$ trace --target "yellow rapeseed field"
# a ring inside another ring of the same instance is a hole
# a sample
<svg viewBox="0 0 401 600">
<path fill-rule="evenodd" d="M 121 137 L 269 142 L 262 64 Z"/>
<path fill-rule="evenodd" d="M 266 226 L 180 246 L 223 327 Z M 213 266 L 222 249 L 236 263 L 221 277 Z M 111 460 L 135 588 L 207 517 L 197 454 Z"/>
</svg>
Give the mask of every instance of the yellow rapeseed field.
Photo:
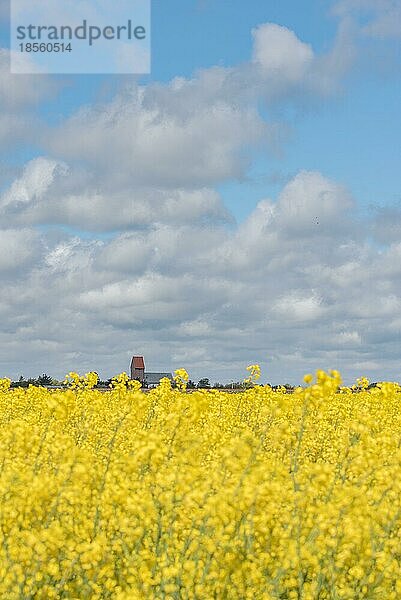
<svg viewBox="0 0 401 600">
<path fill-rule="evenodd" d="M 9 379 L 0 380 L 0 598 L 13 599 L 216 599 L 401 599 L 401 387 L 391 382 L 357 392 L 339 387 L 340 374 L 318 371 L 312 382 L 312 375 L 292 395 L 266 386 L 250 386 L 259 373 L 255 364 L 249 368 L 248 389 L 235 394 L 209 389 L 185 393 L 186 371 L 177 372 L 178 389 L 172 389 L 168 379 L 146 395 L 123 374 L 116 379 L 109 393 L 92 389 L 97 377 L 69 374 L 70 389 L 50 391 L 43 388 L 9 389 Z"/>
</svg>

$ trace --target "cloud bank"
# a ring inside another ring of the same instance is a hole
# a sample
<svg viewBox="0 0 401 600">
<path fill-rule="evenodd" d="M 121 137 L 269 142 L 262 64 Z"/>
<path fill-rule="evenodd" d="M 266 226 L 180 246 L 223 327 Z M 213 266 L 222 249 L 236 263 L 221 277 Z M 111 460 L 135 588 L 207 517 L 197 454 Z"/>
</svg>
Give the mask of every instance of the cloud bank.
<svg viewBox="0 0 401 600">
<path fill-rule="evenodd" d="M 61 378 L 69 369 L 96 370 L 104 377 L 128 368 L 131 353 L 145 354 L 149 368 L 164 370 L 185 366 L 195 380 L 205 375 L 214 380 L 240 379 L 248 363 L 261 362 L 267 380 L 299 382 L 305 372 L 318 367 L 339 369 L 350 379 L 365 373 L 374 378 L 393 374 L 400 358 L 398 344 L 401 298 L 401 229 L 399 215 L 385 211 L 361 222 L 355 201 L 344 186 L 319 172 L 299 170 L 274 198 L 262 198 L 244 222 L 237 225 L 217 190 L 220 184 L 247 177 L 256 152 L 273 153 L 288 139 L 286 133 L 292 126 L 277 109 L 289 106 L 295 113 L 337 94 L 353 62 L 355 49 L 350 33 L 343 21 L 331 49 L 321 55 L 287 28 L 270 22 L 253 29 L 253 51 L 247 63 L 229 68 L 217 67 L 197 72 L 192 79 L 177 78 L 166 84 L 128 85 L 107 102 L 85 106 L 57 125 L 42 124 L 33 116 L 36 104 L 54 92 L 53 81 L 10 77 L 5 72 L 6 53 L 0 54 L 0 68 L 5 76 L 0 85 L 0 139 L 27 143 L 34 138 L 42 151 L 26 161 L 0 192 L 0 268 L 4 283 L 0 292 L 0 359 L 5 373 L 35 375 L 44 369 Z M 339 2 L 336 11 L 344 18 L 356 10 L 370 10 L 372 34 L 384 17 L 375 4 Z"/>
</svg>

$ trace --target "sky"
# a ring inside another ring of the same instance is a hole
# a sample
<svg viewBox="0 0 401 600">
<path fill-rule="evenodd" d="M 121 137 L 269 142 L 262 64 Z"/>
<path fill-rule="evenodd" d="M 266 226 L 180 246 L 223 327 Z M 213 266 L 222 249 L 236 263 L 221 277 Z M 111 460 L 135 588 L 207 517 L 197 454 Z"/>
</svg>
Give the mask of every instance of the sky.
<svg viewBox="0 0 401 600">
<path fill-rule="evenodd" d="M 72 370 L 82 373 L 95 369 L 103 378 L 128 370 L 132 354 L 144 355 L 148 370 L 171 371 L 184 366 L 195 381 L 205 376 L 222 383 L 245 378 L 247 364 L 260 363 L 263 382 L 300 384 L 305 373 L 338 368 L 347 384 L 363 374 L 373 380 L 401 381 L 401 207 L 400 168 L 401 0 L 264 1 L 152 0 L 152 70 L 150 75 L 11 75 L 9 71 L 9 27 L 7 2 L 0 1 L 0 275 L 0 374 L 14 378 L 48 373 L 59 379 Z"/>
</svg>

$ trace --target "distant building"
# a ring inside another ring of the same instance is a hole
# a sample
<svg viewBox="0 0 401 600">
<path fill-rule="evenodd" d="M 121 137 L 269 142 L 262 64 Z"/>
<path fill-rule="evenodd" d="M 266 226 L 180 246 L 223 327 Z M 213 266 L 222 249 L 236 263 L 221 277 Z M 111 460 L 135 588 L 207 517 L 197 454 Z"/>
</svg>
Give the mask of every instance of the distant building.
<svg viewBox="0 0 401 600">
<path fill-rule="evenodd" d="M 166 378 L 173 382 L 172 374 L 167 372 L 145 372 L 145 365 L 143 356 L 133 356 L 131 361 L 130 370 L 131 374 L 131 378 L 140 381 L 143 386 L 149 388 L 155 387 L 159 384 L 161 379 Z"/>
<path fill-rule="evenodd" d="M 130 369 L 131 373 L 131 379 L 139 380 L 142 384 L 144 383 L 145 369 L 145 365 L 143 356 L 133 356 L 131 361 L 131 365 Z"/>
<path fill-rule="evenodd" d="M 161 379 L 166 378 L 173 382 L 173 378 L 171 373 L 166 372 L 162 372 L 160 373 L 145 373 L 145 379 L 144 383 L 145 387 L 150 388 L 155 387 L 159 385 Z"/>
</svg>

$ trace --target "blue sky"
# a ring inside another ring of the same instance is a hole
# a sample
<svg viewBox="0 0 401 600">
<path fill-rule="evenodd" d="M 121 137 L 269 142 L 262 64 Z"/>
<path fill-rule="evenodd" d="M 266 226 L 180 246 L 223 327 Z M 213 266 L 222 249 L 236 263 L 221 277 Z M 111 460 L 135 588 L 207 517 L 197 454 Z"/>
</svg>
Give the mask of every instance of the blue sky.
<svg viewBox="0 0 401 600">
<path fill-rule="evenodd" d="M 46 369 L 61 377 L 68 370 L 96 370 L 105 375 L 127 369 L 130 353 L 145 354 L 155 371 L 186 366 L 194 378 L 208 375 L 219 380 L 235 379 L 246 364 L 260 362 L 271 380 L 298 382 L 304 372 L 319 368 L 339 368 L 349 380 L 359 376 L 398 378 L 399 352 L 396 341 L 401 333 L 401 274 L 397 266 L 401 252 L 401 205 L 399 140 L 401 0 L 350 0 L 290 2 L 187 0 L 152 1 L 152 73 L 148 76 L 87 75 L 13 76 L 7 70 L 8 22 L 4 14 L 1 34 L 0 139 L 0 208 L 2 215 L 0 271 L 10 287 L 3 289 L 0 306 L 4 325 L 0 338 L 4 352 L 0 359 L 5 374 L 34 375 Z"/>
<path fill-rule="evenodd" d="M 301 169 L 321 171 L 347 185 L 361 206 L 367 208 L 400 201 L 398 178 L 399 157 L 395 151 L 401 134 L 401 121 L 399 117 L 400 90 L 393 77 L 398 68 L 396 54 L 385 52 L 395 46 L 393 40 L 386 40 L 373 56 L 373 68 L 368 69 L 362 52 L 347 80 L 335 96 L 316 107 L 308 107 L 294 118 L 291 144 L 285 144 L 279 156 L 262 154 L 256 158 L 246 180 L 225 182 L 219 188 L 227 205 L 238 220 L 243 220 L 263 196 L 275 198 L 280 188 L 280 181 Z M 302 10 L 294 10 L 294 3 L 288 0 L 280 3 L 251 0 L 245 7 L 241 1 L 184 0 L 156 1 L 152 2 L 152 74 L 139 79 L 146 85 L 151 82 L 168 82 L 176 76 L 190 78 L 200 69 L 205 69 L 216 65 L 231 66 L 248 61 L 252 51 L 251 29 L 267 21 L 287 26 L 317 51 L 324 51 L 330 48 L 335 37 L 338 20 L 331 14 L 330 5 L 310 0 L 304 3 Z M 106 100 L 131 76 L 60 76 L 55 77 L 63 84 L 63 92 L 50 102 L 44 102 L 38 107 L 44 119 L 51 123 L 63 120 L 84 104 Z M 35 148 L 16 148 L 15 160 L 24 160 L 38 152 Z M 1 40 L 7 40 L 7 28 L 3 27 Z"/>
<path fill-rule="evenodd" d="M 331 98 L 317 110 L 312 110 L 298 117 L 296 130 L 290 147 L 285 149 L 279 160 L 261 156 L 254 167 L 255 180 L 248 183 L 234 182 L 221 187 L 226 202 L 238 219 L 242 219 L 262 196 L 276 197 L 277 187 L 265 181 L 279 172 L 291 174 L 301 169 L 319 170 L 349 186 L 360 204 L 367 207 L 401 201 L 398 174 L 400 159 L 395 150 L 401 137 L 401 120 L 399 116 L 400 88 L 381 66 L 381 58 L 386 55 L 382 47 L 376 56 L 373 72 L 367 70 L 363 55 L 359 58 L 362 74 L 356 70 L 335 98 Z M 294 1 L 266 2 L 251 0 L 245 4 L 240 0 L 218 2 L 211 0 L 189 1 L 179 0 L 172 2 L 153 2 L 153 67 L 152 80 L 167 81 L 176 76 L 191 77 L 196 70 L 219 64 L 230 66 L 248 60 L 253 45 L 249 32 L 259 24 L 268 21 L 283 25 L 293 30 L 299 37 L 312 45 L 315 50 L 323 51 L 332 45 L 338 20 L 330 14 L 330 4 L 319 1 L 302 2 L 302 8 L 294 9 Z M 391 47 L 393 43 L 387 40 L 386 45 Z"/>
<path fill-rule="evenodd" d="M 328 11 L 322 8 L 322 3 L 317 1 L 304 1 L 302 9 L 294 10 L 294 2 L 287 0 L 280 2 L 261 2 L 257 0 L 250 0 L 246 5 L 240 0 L 223 1 L 203 0 L 176 0 L 165 2 L 159 0 L 152 3 L 153 11 L 153 78 L 166 81 L 177 75 L 190 76 L 196 68 L 205 68 L 219 64 L 231 66 L 247 60 L 252 50 L 252 42 L 249 34 L 252 28 L 267 21 L 284 25 L 310 41 L 318 49 L 323 49 L 335 32 L 335 21 L 328 16 Z"/>
</svg>

